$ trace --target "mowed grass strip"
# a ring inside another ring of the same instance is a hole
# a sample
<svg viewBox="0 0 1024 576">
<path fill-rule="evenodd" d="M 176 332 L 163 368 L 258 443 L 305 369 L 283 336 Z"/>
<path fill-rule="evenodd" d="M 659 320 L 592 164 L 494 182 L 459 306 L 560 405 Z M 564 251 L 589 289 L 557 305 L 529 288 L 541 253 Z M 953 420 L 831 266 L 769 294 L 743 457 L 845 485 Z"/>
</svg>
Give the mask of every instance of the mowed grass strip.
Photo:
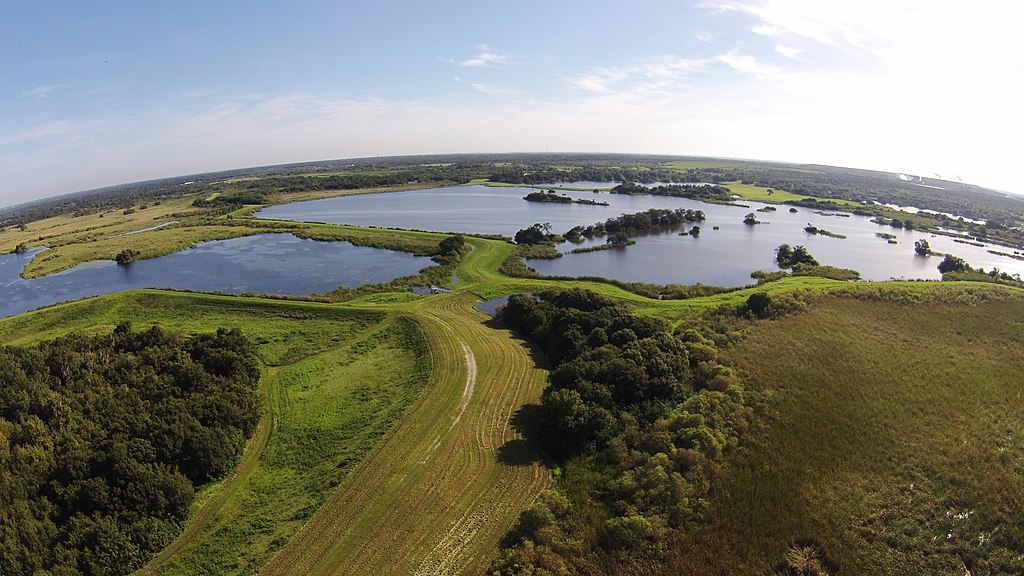
<svg viewBox="0 0 1024 576">
<path fill-rule="evenodd" d="M 913 305 L 834 299 L 816 303 L 808 313 L 760 324 L 728 355 L 745 374 L 749 385 L 765 394 L 774 416 L 764 440 L 731 460 L 724 482 L 714 493 L 707 525 L 678 548 L 671 568 L 687 574 L 769 573 L 781 564 L 790 545 L 814 542 L 843 574 L 962 574 L 1019 573 L 1023 522 L 1024 480 L 1019 473 L 1024 462 L 1024 389 L 1020 376 L 1024 367 L 1024 307 L 1019 298 L 973 305 L 936 303 Z"/>
<path fill-rule="evenodd" d="M 227 498 L 185 545 L 151 572 L 159 574 L 249 574 L 258 571 L 320 507 L 335 488 L 420 395 L 429 373 L 429 355 L 417 329 L 408 319 L 396 317 L 355 336 L 341 348 L 321 353 L 281 368 L 269 375 L 273 429 L 253 468 L 239 471 L 243 476 L 231 498 Z"/>
<path fill-rule="evenodd" d="M 435 372 L 427 392 L 377 448 L 359 465 L 303 529 L 263 570 L 263 574 L 437 574 L 482 573 L 496 554 L 498 542 L 520 512 L 551 482 L 549 475 L 510 423 L 520 406 L 538 400 L 547 373 L 536 367 L 530 346 L 505 331 L 486 324 L 484 315 L 472 310 L 475 300 L 467 295 L 452 295 L 423 299 L 414 313 L 429 339 Z"/>
</svg>

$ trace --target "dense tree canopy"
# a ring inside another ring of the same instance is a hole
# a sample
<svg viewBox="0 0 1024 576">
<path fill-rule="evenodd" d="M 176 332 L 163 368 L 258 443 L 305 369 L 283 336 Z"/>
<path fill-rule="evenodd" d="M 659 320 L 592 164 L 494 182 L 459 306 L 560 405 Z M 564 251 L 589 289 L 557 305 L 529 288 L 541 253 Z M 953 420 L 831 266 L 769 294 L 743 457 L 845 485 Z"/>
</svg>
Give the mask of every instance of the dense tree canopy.
<svg viewBox="0 0 1024 576">
<path fill-rule="evenodd" d="M 0 347 L 0 574 L 127 574 L 140 567 L 150 554 L 164 547 L 180 529 L 199 485 L 228 473 L 256 426 L 259 414 L 256 388 L 260 374 L 253 346 L 237 329 L 187 337 L 155 327 L 139 333 L 126 323 L 103 335 L 74 334 L 29 348 Z"/>
<path fill-rule="evenodd" d="M 573 493 L 547 492 L 523 515 L 495 572 L 501 574 L 597 574 L 630 573 L 636 565 L 657 566 L 676 532 L 690 526 L 703 511 L 711 476 L 724 452 L 736 445 L 751 416 L 744 391 L 733 370 L 719 363 L 715 343 L 693 329 L 674 334 L 664 320 L 634 315 L 626 305 L 585 290 L 574 289 L 535 297 L 523 295 L 511 296 L 500 317 L 533 340 L 546 352 L 553 368 L 537 417 L 535 437 L 547 452 L 574 470 Z"/>
</svg>

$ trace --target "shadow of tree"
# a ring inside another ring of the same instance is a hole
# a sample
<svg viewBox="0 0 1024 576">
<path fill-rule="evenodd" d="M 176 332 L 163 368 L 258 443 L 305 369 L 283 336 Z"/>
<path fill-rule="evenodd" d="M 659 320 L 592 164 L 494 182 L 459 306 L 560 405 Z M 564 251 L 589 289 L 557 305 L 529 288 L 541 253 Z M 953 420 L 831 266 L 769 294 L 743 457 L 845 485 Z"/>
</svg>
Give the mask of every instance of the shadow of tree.
<svg viewBox="0 0 1024 576">
<path fill-rule="evenodd" d="M 526 404 L 519 408 L 511 418 L 510 423 L 513 429 L 523 437 L 508 441 L 497 450 L 498 461 L 513 466 L 525 466 L 537 463 L 546 463 L 547 459 L 541 450 L 536 440 L 540 428 L 543 415 L 539 404 Z"/>
</svg>

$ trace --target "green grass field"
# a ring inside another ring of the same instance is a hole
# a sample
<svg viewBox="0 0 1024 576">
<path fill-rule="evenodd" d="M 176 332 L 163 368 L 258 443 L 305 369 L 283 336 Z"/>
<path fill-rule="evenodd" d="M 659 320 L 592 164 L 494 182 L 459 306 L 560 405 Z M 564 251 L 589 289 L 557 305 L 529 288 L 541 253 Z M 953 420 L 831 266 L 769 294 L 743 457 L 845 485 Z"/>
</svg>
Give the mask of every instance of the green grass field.
<svg viewBox="0 0 1024 576">
<path fill-rule="evenodd" d="M 791 200 L 801 200 L 813 197 L 792 193 L 787 191 L 737 182 L 727 182 L 722 185 L 727 188 L 733 193 L 743 198 L 741 199 L 769 203 L 781 203 Z M 857 202 L 839 199 L 829 200 L 832 202 L 853 208 L 860 206 Z"/>
<path fill-rule="evenodd" d="M 736 455 L 728 464 L 725 480 L 715 492 L 708 525 L 678 549 L 673 568 L 689 574 L 768 573 L 781 563 L 790 545 L 814 541 L 843 574 L 977 574 L 1020 573 L 1024 491 L 1020 470 L 1024 459 L 1024 408 L 1019 374 L 1024 368 L 1024 305 L 1019 298 L 971 305 L 932 303 L 914 305 L 834 299 L 816 303 L 809 312 L 777 321 L 761 322 L 729 356 L 746 376 L 749 385 L 765 394 L 772 417 L 763 441 Z"/>
</svg>

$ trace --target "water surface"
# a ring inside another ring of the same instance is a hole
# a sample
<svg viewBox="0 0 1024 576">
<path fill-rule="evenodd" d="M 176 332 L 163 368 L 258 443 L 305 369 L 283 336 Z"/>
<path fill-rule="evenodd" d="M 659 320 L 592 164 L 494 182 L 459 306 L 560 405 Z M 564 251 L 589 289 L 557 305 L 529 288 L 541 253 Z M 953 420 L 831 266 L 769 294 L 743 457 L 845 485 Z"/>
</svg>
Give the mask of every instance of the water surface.
<svg viewBox="0 0 1024 576">
<path fill-rule="evenodd" d="M 451 232 L 514 234 L 518 230 L 539 222 L 549 222 L 558 234 L 578 225 L 586 226 L 625 213 L 655 208 L 685 208 L 703 211 L 707 217 L 699 237 L 680 236 L 675 232 L 637 238 L 637 244 L 624 249 L 570 255 L 554 260 L 531 260 L 527 263 L 543 274 L 558 276 L 599 276 L 627 281 L 738 286 L 751 283 L 750 273 L 755 270 L 775 271 L 774 250 L 779 244 L 804 245 L 822 264 L 857 269 L 865 280 L 914 279 L 938 279 L 940 257 L 918 257 L 914 252 L 914 241 L 926 238 L 933 251 L 950 253 L 966 259 L 973 267 L 993 268 L 1024 275 L 1024 261 L 990 254 L 987 249 L 1013 253 L 1012 249 L 994 245 L 979 247 L 953 242 L 953 238 L 877 225 L 861 215 L 829 216 L 804 207 L 790 213 L 789 206 L 777 205 L 775 212 L 755 212 L 767 204 L 741 200 L 743 206 L 716 205 L 680 198 L 649 196 L 631 196 L 575 191 L 561 191 L 576 199 L 592 198 L 608 202 L 609 206 L 531 203 L 521 199 L 533 189 L 474 185 L 383 194 L 352 196 L 272 206 L 257 214 L 261 217 Z M 841 239 L 807 234 L 803 228 L 810 224 L 848 237 Z M 752 211 L 763 224 L 749 227 L 741 222 Z M 897 245 L 876 236 L 878 232 L 896 235 Z M 614 183 L 586 182 L 595 187 L 605 187 Z M 558 248 L 564 252 L 577 246 L 567 243 Z M 584 244 L 604 243 L 603 238 Z"/>
<path fill-rule="evenodd" d="M 141 260 L 122 267 L 109 260 L 89 262 L 59 273 L 28 280 L 19 277 L 20 272 L 39 249 L 20 255 L 12 254 L 0 256 L 0 289 L 4 296 L 0 303 L 0 318 L 58 302 L 134 288 L 156 287 L 234 293 L 248 292 L 285 295 L 302 295 L 328 292 L 341 286 L 354 287 L 368 283 L 385 282 L 398 277 L 410 275 L 431 264 L 430 259 L 403 252 L 356 246 L 346 242 L 322 242 L 298 238 L 289 234 L 262 234 L 246 237 L 200 243 L 194 248 L 158 258 Z"/>
</svg>

